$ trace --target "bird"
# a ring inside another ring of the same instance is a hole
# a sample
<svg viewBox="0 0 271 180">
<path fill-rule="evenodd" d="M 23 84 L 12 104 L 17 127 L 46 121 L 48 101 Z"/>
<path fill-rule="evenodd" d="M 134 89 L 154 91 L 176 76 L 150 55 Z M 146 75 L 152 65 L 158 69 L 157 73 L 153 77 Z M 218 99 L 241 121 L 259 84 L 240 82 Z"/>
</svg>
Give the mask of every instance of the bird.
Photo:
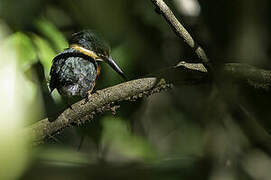
<svg viewBox="0 0 271 180">
<path fill-rule="evenodd" d="M 122 70 L 115 62 L 110 54 L 110 48 L 104 40 L 91 30 L 84 30 L 74 33 L 69 41 L 69 47 L 65 49 L 60 53 L 55 56 L 52 61 L 52 65 L 50 71 L 50 78 L 49 83 L 50 93 L 57 89 L 60 95 L 66 98 L 78 97 L 83 98 L 88 98 L 96 84 L 97 79 L 100 74 L 101 68 L 99 62 L 104 62 L 110 65 L 122 78 L 127 79 Z"/>
</svg>

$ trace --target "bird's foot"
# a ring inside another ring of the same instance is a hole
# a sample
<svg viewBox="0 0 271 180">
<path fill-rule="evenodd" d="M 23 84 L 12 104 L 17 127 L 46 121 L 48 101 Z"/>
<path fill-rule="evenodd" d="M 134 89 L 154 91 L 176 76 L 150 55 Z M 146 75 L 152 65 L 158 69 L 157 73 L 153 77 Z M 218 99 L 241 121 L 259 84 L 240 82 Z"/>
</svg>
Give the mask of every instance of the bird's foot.
<svg viewBox="0 0 271 180">
<path fill-rule="evenodd" d="M 72 106 L 69 104 L 68 103 L 68 108 L 72 110 L 73 110 Z"/>
<path fill-rule="evenodd" d="M 66 107 L 70 109 L 73 110 L 72 106 L 69 100 L 70 99 L 64 99 L 64 103 L 68 106 Z"/>
<path fill-rule="evenodd" d="M 91 93 L 90 90 L 85 98 L 85 101 L 81 104 L 84 105 L 89 102 L 89 98 L 91 95 Z"/>
</svg>

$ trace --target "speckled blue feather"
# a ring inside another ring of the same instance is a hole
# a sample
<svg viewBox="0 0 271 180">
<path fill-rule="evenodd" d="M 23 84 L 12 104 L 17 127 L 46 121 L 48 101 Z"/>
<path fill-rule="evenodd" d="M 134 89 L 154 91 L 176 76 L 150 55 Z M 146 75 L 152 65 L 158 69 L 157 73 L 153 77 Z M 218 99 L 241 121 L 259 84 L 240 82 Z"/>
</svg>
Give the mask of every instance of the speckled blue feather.
<svg viewBox="0 0 271 180">
<path fill-rule="evenodd" d="M 54 58 L 50 74 L 51 77 L 50 82 L 50 88 L 52 92 L 56 88 L 61 95 L 69 97 L 74 96 L 86 97 L 89 90 L 93 88 L 97 75 L 97 66 L 96 62 L 89 57 L 86 57 L 76 51 L 76 50 L 70 48 L 65 50 Z"/>
</svg>

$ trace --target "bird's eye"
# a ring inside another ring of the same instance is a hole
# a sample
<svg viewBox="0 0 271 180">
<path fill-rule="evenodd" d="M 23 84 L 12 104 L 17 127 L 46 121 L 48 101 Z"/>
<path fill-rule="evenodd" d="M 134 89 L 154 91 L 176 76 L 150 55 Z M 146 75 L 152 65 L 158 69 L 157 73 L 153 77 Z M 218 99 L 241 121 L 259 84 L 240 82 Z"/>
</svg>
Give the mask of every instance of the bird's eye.
<svg viewBox="0 0 271 180">
<path fill-rule="evenodd" d="M 104 51 L 104 53 L 105 57 L 109 57 L 109 56 L 108 52 Z"/>
<path fill-rule="evenodd" d="M 102 59 L 105 57 L 103 54 L 98 54 L 98 57 Z"/>
</svg>

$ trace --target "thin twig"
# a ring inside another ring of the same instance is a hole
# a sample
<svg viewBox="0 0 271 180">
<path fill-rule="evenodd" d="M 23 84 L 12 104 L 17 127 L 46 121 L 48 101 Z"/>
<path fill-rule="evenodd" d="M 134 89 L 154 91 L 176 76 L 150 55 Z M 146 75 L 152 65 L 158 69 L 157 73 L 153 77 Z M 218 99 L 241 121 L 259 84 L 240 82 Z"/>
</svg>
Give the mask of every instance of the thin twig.
<svg viewBox="0 0 271 180">
<path fill-rule="evenodd" d="M 209 59 L 206 54 L 202 47 L 197 44 L 190 34 L 178 20 L 174 15 L 170 8 L 167 5 L 163 0 L 151 0 L 158 10 L 158 12 L 160 12 L 166 20 L 173 30 L 178 37 L 184 40 L 184 42 L 192 48 L 198 57 L 202 62 L 205 67 L 208 71 L 210 75 L 212 75 L 214 71 Z"/>
</svg>

